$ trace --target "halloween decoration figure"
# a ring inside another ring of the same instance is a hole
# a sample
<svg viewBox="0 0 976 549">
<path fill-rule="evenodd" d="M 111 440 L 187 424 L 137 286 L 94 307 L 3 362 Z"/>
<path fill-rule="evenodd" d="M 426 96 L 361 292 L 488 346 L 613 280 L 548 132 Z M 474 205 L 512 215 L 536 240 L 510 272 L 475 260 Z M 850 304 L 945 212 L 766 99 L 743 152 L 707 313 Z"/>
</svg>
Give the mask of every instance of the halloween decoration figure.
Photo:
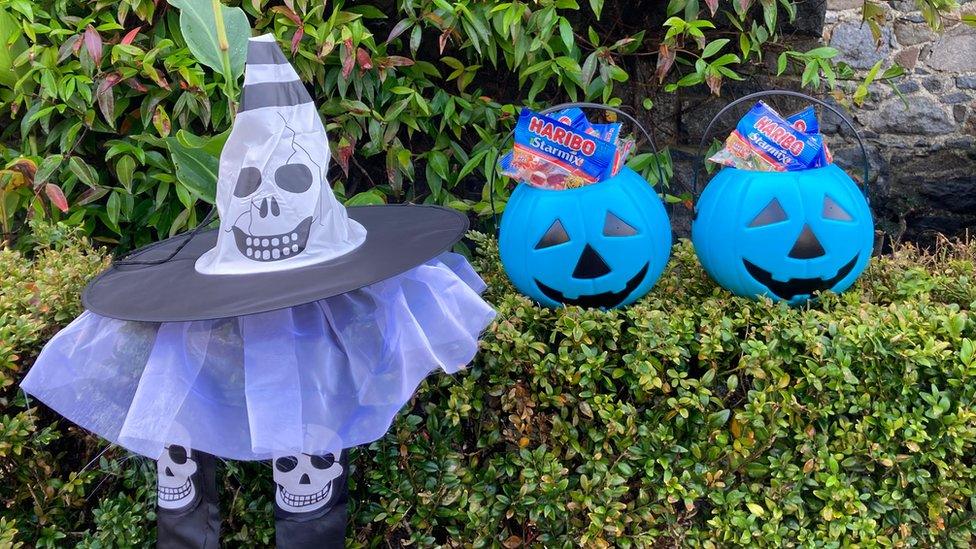
<svg viewBox="0 0 976 549">
<path fill-rule="evenodd" d="M 717 283 L 737 295 L 752 297 L 766 296 L 796 304 L 801 303 L 820 291 L 842 292 L 852 284 L 866 267 L 871 257 L 874 233 L 872 216 L 864 195 L 851 178 L 835 164 L 828 163 L 820 167 L 790 171 L 764 171 L 724 168 L 710 181 L 697 202 L 692 237 L 696 252 L 704 268 Z M 776 91 L 754 94 L 732 102 L 717 115 L 716 119 L 736 104 L 772 94 L 799 96 L 822 105 L 841 117 L 861 141 L 852 123 L 832 107 L 802 94 Z M 865 157 L 865 182 L 868 177 Z"/>
<path fill-rule="evenodd" d="M 465 216 L 446 208 L 413 205 L 346 208 L 334 197 L 327 176 L 329 153 L 327 136 L 311 98 L 271 34 L 250 40 L 241 107 L 221 155 L 217 194 L 220 227 L 208 230 L 209 217 L 195 230 L 143 248 L 117 261 L 90 283 L 82 297 L 86 310 L 49 341 L 20 386 L 29 393 L 80 426 L 131 451 L 157 460 L 158 538 L 160 547 L 218 547 L 220 519 L 214 467 L 216 459 L 271 460 L 274 473 L 276 541 L 280 548 L 342 547 L 346 528 L 348 448 L 379 439 L 424 378 L 437 368 L 455 374 L 474 358 L 480 334 L 495 314 L 480 295 L 486 286 L 462 256 L 448 252 L 468 228 Z"/>
<path fill-rule="evenodd" d="M 613 308 L 628 305 L 647 293 L 660 276 L 668 260 L 672 241 L 670 222 L 661 200 L 648 182 L 630 168 L 623 167 L 612 177 L 576 188 L 561 190 L 540 187 L 523 182 L 517 186 L 506 205 L 500 225 L 499 246 L 503 266 L 514 285 L 524 294 L 547 306 L 575 305 L 593 308 Z M 553 111 L 566 106 L 557 106 L 543 112 Z"/>
</svg>

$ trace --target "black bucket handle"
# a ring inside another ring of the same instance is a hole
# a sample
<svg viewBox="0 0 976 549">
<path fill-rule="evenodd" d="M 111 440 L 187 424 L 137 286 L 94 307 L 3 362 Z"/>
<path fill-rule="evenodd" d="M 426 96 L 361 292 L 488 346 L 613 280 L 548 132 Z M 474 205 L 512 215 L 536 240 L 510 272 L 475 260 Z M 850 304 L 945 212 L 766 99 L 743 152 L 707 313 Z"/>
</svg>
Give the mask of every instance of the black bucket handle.
<svg viewBox="0 0 976 549">
<path fill-rule="evenodd" d="M 692 176 L 692 196 L 697 202 L 698 194 L 698 174 L 704 167 L 705 160 L 703 154 L 706 141 L 709 137 L 712 129 L 716 122 L 736 105 L 763 97 L 772 96 L 787 96 L 796 97 L 807 100 L 827 109 L 839 117 L 854 134 L 862 154 L 863 162 L 863 181 L 860 186 L 865 199 L 869 201 L 867 189 L 869 178 L 869 162 L 865 146 L 861 135 L 851 120 L 841 111 L 835 107 L 821 100 L 803 93 L 789 90 L 767 90 L 746 95 L 733 101 L 724 107 L 714 116 L 706 127 L 696 152 L 694 169 Z"/>
<path fill-rule="evenodd" d="M 596 109 L 614 113 L 625 118 L 640 130 L 649 143 L 658 172 L 658 184 L 663 193 L 665 180 L 664 171 L 659 158 L 656 144 L 650 132 L 633 116 L 618 108 L 602 104 L 587 102 L 568 102 L 552 106 L 538 112 L 542 114 L 548 114 L 569 108 Z M 497 214 L 494 201 L 494 190 L 495 174 L 498 168 L 497 160 L 490 170 L 489 181 L 489 197 L 496 234 L 499 229 Z M 513 128 L 502 142 L 503 145 L 513 139 L 516 128 Z"/>
</svg>

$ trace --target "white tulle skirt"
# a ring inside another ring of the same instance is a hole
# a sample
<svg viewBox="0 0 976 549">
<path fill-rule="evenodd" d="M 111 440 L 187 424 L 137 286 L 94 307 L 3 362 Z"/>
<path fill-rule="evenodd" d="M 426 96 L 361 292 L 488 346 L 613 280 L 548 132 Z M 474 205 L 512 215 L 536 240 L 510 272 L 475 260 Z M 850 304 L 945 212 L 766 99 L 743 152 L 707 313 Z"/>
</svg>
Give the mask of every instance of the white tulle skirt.
<svg viewBox="0 0 976 549">
<path fill-rule="evenodd" d="M 81 427 L 137 453 L 156 459 L 167 444 L 178 442 L 227 459 L 254 460 L 295 453 L 320 454 L 375 441 L 388 430 L 394 417 L 429 373 L 438 368 L 452 374 L 467 365 L 476 353 L 479 335 L 494 317 L 494 310 L 479 296 L 486 286 L 463 257 L 450 252 L 398 276 L 346 294 L 279 311 L 208 321 L 157 323 L 122 321 L 85 312 L 60 332 L 45 347 L 21 385 L 24 390 Z"/>
</svg>

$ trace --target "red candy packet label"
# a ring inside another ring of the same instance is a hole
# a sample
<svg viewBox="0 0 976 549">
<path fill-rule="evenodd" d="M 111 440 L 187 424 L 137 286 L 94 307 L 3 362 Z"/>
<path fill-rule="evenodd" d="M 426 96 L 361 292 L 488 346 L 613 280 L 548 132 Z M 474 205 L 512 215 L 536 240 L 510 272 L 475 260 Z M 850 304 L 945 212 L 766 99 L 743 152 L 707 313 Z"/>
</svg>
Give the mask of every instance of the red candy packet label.
<svg viewBox="0 0 976 549">
<path fill-rule="evenodd" d="M 734 131 L 729 135 L 724 148 L 710 158 L 714 162 L 738 168 L 762 171 L 789 171 L 802 170 L 824 166 L 830 162 L 830 155 L 826 149 L 822 135 L 818 133 L 819 125 L 812 106 L 783 119 L 773 108 L 760 101 L 739 121 Z"/>
<path fill-rule="evenodd" d="M 549 117 L 523 108 L 516 126 L 514 150 L 498 162 L 504 174 L 538 186 L 560 189 L 579 186 L 601 180 L 612 171 L 617 153 L 616 145 L 590 133 L 592 129 L 581 112 L 577 113 L 570 109 Z"/>
</svg>

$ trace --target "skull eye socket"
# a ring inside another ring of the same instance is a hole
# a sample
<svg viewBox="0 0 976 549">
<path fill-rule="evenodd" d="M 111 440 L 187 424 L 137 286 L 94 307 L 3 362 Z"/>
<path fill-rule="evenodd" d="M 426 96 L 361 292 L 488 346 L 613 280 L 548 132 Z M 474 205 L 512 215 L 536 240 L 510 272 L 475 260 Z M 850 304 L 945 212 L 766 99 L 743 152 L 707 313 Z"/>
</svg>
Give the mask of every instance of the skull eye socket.
<svg viewBox="0 0 976 549">
<path fill-rule="evenodd" d="M 186 463 L 188 459 L 188 453 L 186 448 L 182 446 L 178 445 L 170 445 L 167 449 L 168 454 L 171 461 L 178 465 L 182 465 Z"/>
<path fill-rule="evenodd" d="M 293 456 L 286 456 L 275 459 L 275 467 L 279 472 L 285 473 L 289 472 L 293 470 L 297 467 L 298 463 L 297 457 Z"/>
<path fill-rule="evenodd" d="M 623 237 L 636 235 L 638 231 L 619 217 L 611 212 L 608 211 L 606 215 L 603 230 L 603 236 L 612 237 Z"/>
<path fill-rule="evenodd" d="M 752 219 L 748 226 L 749 228 L 760 227 L 781 222 L 787 220 L 787 216 L 778 199 L 774 198 Z"/>
<path fill-rule="evenodd" d="M 255 167 L 243 167 L 239 173 L 238 179 L 233 192 L 234 196 L 238 198 L 244 198 L 254 193 L 260 187 L 261 181 L 261 171 Z"/>
<path fill-rule="evenodd" d="M 322 470 L 327 469 L 332 467 L 335 461 L 335 457 L 331 454 L 327 454 L 323 456 L 310 456 L 310 462 L 314 468 Z"/>
<path fill-rule="evenodd" d="M 822 216 L 825 219 L 840 221 L 853 221 L 853 217 L 845 210 L 833 199 L 828 196 L 824 197 Z"/>
<path fill-rule="evenodd" d="M 312 183 L 312 174 L 309 168 L 303 164 L 285 164 L 277 169 L 275 173 L 275 182 L 278 187 L 286 191 L 294 193 L 301 193 L 307 191 L 310 187 Z"/>
<path fill-rule="evenodd" d="M 543 249 L 565 243 L 569 241 L 569 236 L 562 224 L 560 220 L 556 219 L 539 241 L 535 247 L 536 250 Z"/>
</svg>

